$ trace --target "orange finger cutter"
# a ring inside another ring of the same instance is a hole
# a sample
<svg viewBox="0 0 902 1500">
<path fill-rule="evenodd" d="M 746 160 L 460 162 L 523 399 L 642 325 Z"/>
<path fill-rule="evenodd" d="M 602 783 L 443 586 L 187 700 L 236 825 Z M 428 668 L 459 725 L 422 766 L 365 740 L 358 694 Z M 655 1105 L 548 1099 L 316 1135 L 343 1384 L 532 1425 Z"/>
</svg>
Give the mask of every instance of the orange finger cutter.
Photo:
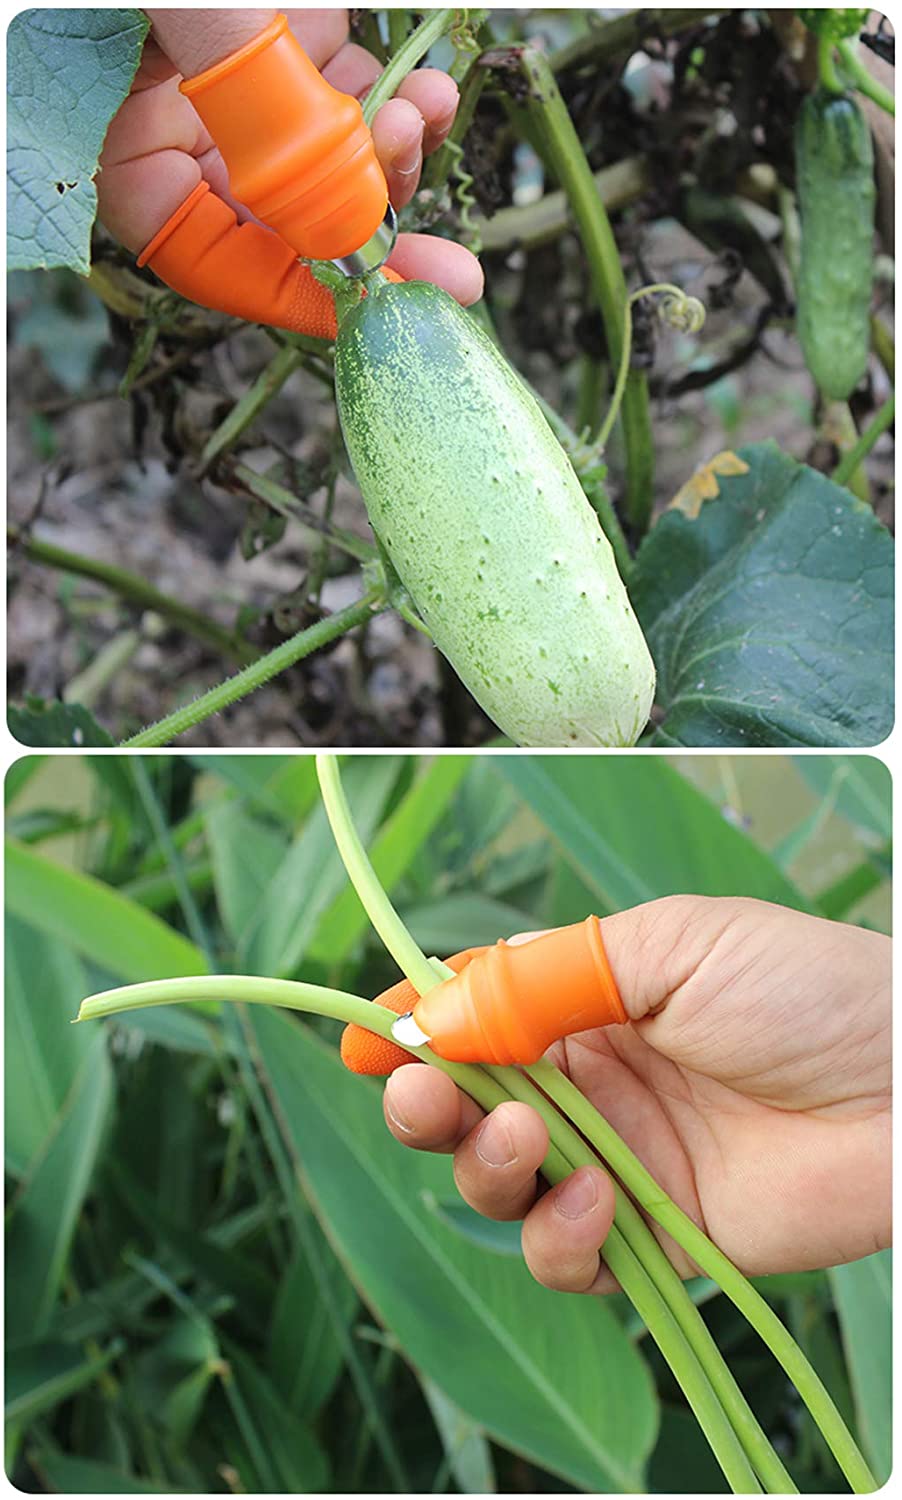
<svg viewBox="0 0 902 1500">
<path fill-rule="evenodd" d="M 392 251 L 398 226 L 389 202 L 386 183 L 359 101 L 329 85 L 290 32 L 285 15 L 279 15 L 257 37 L 202 73 L 182 82 L 181 91 L 189 98 L 220 151 L 227 168 L 232 194 L 257 218 L 278 233 L 302 258 L 333 261 L 349 276 L 359 276 L 378 268 Z"/>
<path fill-rule="evenodd" d="M 429 1045 L 437 1055 L 448 1061 L 502 1065 L 535 1063 L 555 1040 L 585 1030 L 629 1021 L 603 945 L 600 921 L 593 915 L 581 923 L 551 931 L 525 943 L 510 944 L 502 940 L 492 947 L 470 950 L 448 961 L 456 973 L 420 998 L 406 980 L 374 1001 L 402 1013 L 391 1030 L 407 1046 Z M 347 1027 L 341 1050 L 346 1065 L 359 1072 L 386 1073 L 416 1058 L 358 1026 Z"/>
</svg>

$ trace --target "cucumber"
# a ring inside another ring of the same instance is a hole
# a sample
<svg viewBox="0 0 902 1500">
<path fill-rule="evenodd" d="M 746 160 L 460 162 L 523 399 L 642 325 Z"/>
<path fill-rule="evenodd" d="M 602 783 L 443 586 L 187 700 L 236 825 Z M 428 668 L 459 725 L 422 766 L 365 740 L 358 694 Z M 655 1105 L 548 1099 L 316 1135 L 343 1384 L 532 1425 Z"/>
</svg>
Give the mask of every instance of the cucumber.
<svg viewBox="0 0 902 1500">
<path fill-rule="evenodd" d="M 428 283 L 379 284 L 339 322 L 335 364 L 337 403 L 345 441 L 373 528 L 436 643 L 486 713 L 516 743 L 529 746 L 625 746 L 634 744 L 647 722 L 656 682 L 653 663 L 603 532 L 561 447 L 532 396 L 487 336 L 447 293 Z"/>
<path fill-rule="evenodd" d="M 796 123 L 795 139 L 798 199 L 801 225 L 801 247 L 797 293 L 797 330 L 807 365 L 821 392 L 832 399 L 847 400 L 866 369 L 870 344 L 869 316 L 872 285 L 875 188 L 871 132 L 854 99 L 819 89 L 806 97 Z"/>
</svg>

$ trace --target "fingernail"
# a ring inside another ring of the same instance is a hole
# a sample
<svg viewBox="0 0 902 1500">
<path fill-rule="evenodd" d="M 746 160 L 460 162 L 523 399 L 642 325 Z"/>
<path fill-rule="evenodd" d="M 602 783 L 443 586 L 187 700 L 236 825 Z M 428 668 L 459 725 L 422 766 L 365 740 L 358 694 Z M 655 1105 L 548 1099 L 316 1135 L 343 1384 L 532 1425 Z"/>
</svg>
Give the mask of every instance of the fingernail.
<svg viewBox="0 0 902 1500">
<path fill-rule="evenodd" d="M 385 1108 L 391 1122 L 400 1132 L 407 1134 L 413 1134 L 415 1129 L 387 1093 L 385 1103 Z"/>
<path fill-rule="evenodd" d="M 504 1119 L 491 1115 L 482 1125 L 476 1141 L 476 1153 L 483 1162 L 492 1167 L 504 1167 L 513 1163 L 518 1159 L 510 1131 Z"/>
<path fill-rule="evenodd" d="M 456 97 L 454 102 L 443 115 L 433 122 L 431 128 L 434 134 L 439 135 L 446 134 L 451 128 L 455 120 L 458 106 L 458 100 Z"/>
<path fill-rule="evenodd" d="M 397 156 L 392 163 L 392 171 L 398 175 L 404 177 L 412 175 L 420 169 L 421 163 L 421 141 L 417 141 L 415 145 Z"/>
<path fill-rule="evenodd" d="M 567 1219 L 574 1220 L 582 1218 L 596 1206 L 598 1199 L 597 1183 L 593 1173 L 578 1171 L 567 1179 L 555 1194 L 555 1210 Z"/>
</svg>

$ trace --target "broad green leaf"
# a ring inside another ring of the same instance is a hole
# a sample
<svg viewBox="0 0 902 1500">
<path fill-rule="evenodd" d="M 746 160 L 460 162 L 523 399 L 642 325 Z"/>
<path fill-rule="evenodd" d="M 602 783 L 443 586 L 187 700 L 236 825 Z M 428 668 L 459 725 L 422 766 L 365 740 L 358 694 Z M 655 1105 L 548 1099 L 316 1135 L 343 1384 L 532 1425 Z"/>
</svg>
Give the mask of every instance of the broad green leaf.
<svg viewBox="0 0 902 1500">
<path fill-rule="evenodd" d="M 117 1025 L 158 1045 L 179 1052 L 218 1056 L 229 1050 L 229 1040 L 220 1027 L 208 1024 L 197 1014 L 182 1006 L 157 1006 L 126 1013 L 116 1018 Z M 90 1030 L 87 1026 L 78 1030 Z"/>
<path fill-rule="evenodd" d="M 892 1466 L 892 1295 L 891 1252 L 886 1250 L 852 1263 L 831 1268 L 828 1273 L 834 1295 L 855 1405 L 858 1431 L 865 1453 L 880 1485 L 888 1480 Z"/>
<path fill-rule="evenodd" d="M 5 1416 L 8 1423 L 29 1422 L 44 1412 L 48 1412 L 94 1380 L 125 1347 L 119 1339 L 103 1351 L 86 1358 L 81 1350 L 69 1344 L 48 1341 L 30 1343 L 7 1349 L 5 1367 Z"/>
<path fill-rule="evenodd" d="M 258 756 L 193 754 L 190 758 L 193 765 L 226 783 L 259 810 L 266 810 L 288 824 L 298 824 L 319 797 L 314 757 L 299 755 L 272 755 Z"/>
<path fill-rule="evenodd" d="M 8 97 L 7 134 L 8 162 L 8 265 L 12 270 L 66 266 L 86 275 L 90 268 L 90 234 L 98 206 L 94 179 L 107 126 L 130 89 L 150 22 L 137 9 L 41 8 L 24 11 L 12 18 L 7 35 Z"/>
<path fill-rule="evenodd" d="M 421 1375 L 420 1383 L 441 1439 L 449 1472 L 455 1478 L 459 1491 L 466 1494 L 489 1494 L 497 1491 L 490 1447 L 481 1424 L 466 1416 L 456 1404 L 449 1399 L 438 1385 L 427 1377 Z"/>
<path fill-rule="evenodd" d="M 440 756 L 428 763 L 381 829 L 367 851 L 384 890 L 391 893 L 419 850 L 429 838 L 455 794 L 470 764 L 469 756 Z M 349 883 L 324 913 L 308 950 L 311 958 L 333 963 L 343 962 L 369 929 L 369 919 L 353 887 Z"/>
<path fill-rule="evenodd" d="M 6 924 L 5 1057 L 5 1147 L 7 1170 L 20 1178 L 49 1138 L 92 1043 L 89 1028 L 70 1025 L 88 988 L 81 962 L 62 943 L 38 934 L 33 928 L 10 916 Z"/>
<path fill-rule="evenodd" d="M 521 1239 L 521 1224 L 516 1221 L 497 1221 L 488 1219 L 471 1208 L 457 1196 L 440 1199 L 429 1193 L 422 1193 L 423 1202 L 442 1222 L 478 1248 L 518 1259 L 522 1258 Z"/>
<path fill-rule="evenodd" d="M 725 820 L 716 806 L 661 757 L 648 755 L 584 757 L 538 756 L 498 756 L 491 761 L 499 774 L 514 787 L 546 825 L 588 888 L 613 910 L 671 894 L 745 895 L 805 909 L 805 899 L 769 856 L 748 835 Z"/>
<path fill-rule="evenodd" d="M 112 1078 L 103 1031 L 98 1030 L 85 1054 L 79 1072 L 58 1115 L 57 1127 L 12 1203 L 9 1219 L 5 1269 L 7 1339 L 37 1338 L 46 1331 L 66 1268 L 70 1247 L 99 1154 L 112 1100 Z"/>
<path fill-rule="evenodd" d="M 238 944 L 260 906 L 262 896 L 285 856 L 287 841 L 284 831 L 273 827 L 246 810 L 240 801 L 225 801 L 212 804 L 207 813 L 206 824 L 219 914 L 233 943 Z"/>
<path fill-rule="evenodd" d="M 819 755 L 794 757 L 793 764 L 812 789 L 823 798 L 834 796 L 836 811 L 854 825 L 885 841 L 892 837 L 892 785 L 889 771 L 882 761 L 870 756 Z"/>
<path fill-rule="evenodd" d="M 453 1191 L 449 1159 L 404 1150 L 385 1131 L 378 1088 L 345 1072 L 334 1051 L 281 1012 L 268 1010 L 249 1016 L 263 1068 L 314 1205 L 350 1274 L 379 1318 L 396 1335 L 407 1358 L 492 1437 L 580 1487 L 598 1491 L 641 1488 L 642 1465 L 655 1433 L 655 1408 L 647 1368 L 601 1300 L 555 1295 L 537 1286 L 520 1260 L 480 1251 L 442 1223 L 424 1201 L 424 1192 L 442 1200 Z"/>
<path fill-rule="evenodd" d="M 657 701 L 664 714 L 652 742 L 663 746 L 877 745 L 890 731 L 893 720 L 893 548 L 891 538 L 869 507 L 819 473 L 787 457 L 769 442 L 738 450 L 748 473 L 719 477 L 719 496 L 705 502 L 693 517 L 673 508 L 665 512 L 639 550 L 630 593 L 658 669 Z"/>
<path fill-rule="evenodd" d="M 32 923 L 39 932 L 61 940 L 108 972 L 132 982 L 208 972 L 205 959 L 193 943 L 148 911 L 93 877 L 64 866 L 9 839 L 6 845 L 6 893 L 8 910 Z"/>
<path fill-rule="evenodd" d="M 323 804 L 319 802 L 275 869 L 259 901 L 256 914 L 242 935 L 239 947 L 240 962 L 249 972 L 275 976 L 293 974 L 305 954 L 321 914 L 349 882 L 337 851 Z M 347 763 L 343 772 L 343 785 L 355 824 L 365 845 L 370 844 L 402 767 L 399 756 L 357 757 Z"/>
<path fill-rule="evenodd" d="M 443 956 L 466 948 L 492 944 L 500 938 L 507 938 L 517 932 L 532 930 L 541 925 L 528 913 L 502 902 L 477 894 L 456 893 L 427 904 L 401 908 L 401 914 L 416 942 L 428 952 Z"/>
<path fill-rule="evenodd" d="M 112 1494 L 135 1493 L 166 1494 L 187 1492 L 172 1486 L 163 1487 L 159 1482 L 141 1478 L 107 1463 L 76 1456 L 46 1447 L 40 1447 L 31 1453 L 30 1460 L 49 1491 L 65 1494 Z"/>
<path fill-rule="evenodd" d="M 684 1408 L 664 1404 L 662 1408 L 660 1434 L 648 1466 L 649 1488 L 651 1493 L 697 1495 L 731 1492 L 720 1467 L 693 1414 Z"/>
</svg>

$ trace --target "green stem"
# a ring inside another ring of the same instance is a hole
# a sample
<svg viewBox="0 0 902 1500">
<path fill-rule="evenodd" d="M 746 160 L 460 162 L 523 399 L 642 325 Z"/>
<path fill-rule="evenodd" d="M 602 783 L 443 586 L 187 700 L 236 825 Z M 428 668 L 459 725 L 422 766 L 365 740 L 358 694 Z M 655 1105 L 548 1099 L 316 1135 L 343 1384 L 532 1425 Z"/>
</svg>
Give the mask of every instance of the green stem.
<svg viewBox="0 0 902 1500">
<path fill-rule="evenodd" d="M 14 525 L 7 528 L 8 542 L 31 560 L 74 575 L 88 578 L 102 584 L 132 604 L 155 612 L 226 657 L 249 663 L 258 660 L 259 652 L 210 620 L 199 612 L 157 589 L 141 577 L 109 563 L 72 552 L 28 535 Z"/>
<path fill-rule="evenodd" d="M 842 81 L 837 73 L 833 53 L 835 44 L 826 37 L 819 37 L 817 41 L 817 54 L 819 78 L 822 87 L 834 94 L 841 94 L 845 91 Z"/>
<path fill-rule="evenodd" d="M 844 71 L 848 74 L 856 90 L 870 99 L 891 116 L 895 117 L 895 103 L 893 94 L 876 79 L 861 61 L 851 40 L 843 39 L 837 45 Z"/>
<path fill-rule="evenodd" d="M 217 458 L 235 443 L 238 438 L 260 413 L 293 372 L 305 362 L 305 354 L 288 345 L 281 347 L 205 443 L 200 458 L 200 473 L 206 473 Z"/>
<path fill-rule="evenodd" d="M 181 708 L 123 742 L 123 748 L 162 747 L 216 713 L 220 712 L 239 701 L 283 671 L 321 647 L 367 621 L 387 606 L 381 590 L 371 589 L 361 600 L 301 631 L 254 663 Z"/>
<path fill-rule="evenodd" d="M 612 367 L 620 367 L 624 344 L 624 323 L 627 307 L 627 289 L 612 228 L 590 167 L 546 57 L 526 46 L 520 54 L 521 69 L 530 86 L 529 111 L 539 130 L 542 151 L 569 199 L 588 263 L 590 276 L 604 326 Z M 654 475 L 654 452 L 645 373 L 633 370 L 628 373 L 621 408 L 627 467 L 625 510 L 631 524 L 639 535 L 647 529 L 651 516 Z"/>
<path fill-rule="evenodd" d="M 378 555 L 375 546 L 352 532 L 322 520 L 290 490 L 268 476 L 258 473 L 247 465 L 229 460 L 218 478 L 220 483 L 227 483 L 232 479 L 243 490 L 303 528 L 305 543 L 318 547 L 324 535 L 332 546 L 346 555 L 364 563 L 373 561 Z"/>
<path fill-rule="evenodd" d="M 388 48 L 389 56 L 394 56 L 402 47 L 406 39 L 409 29 L 409 11 L 403 8 L 391 8 L 387 10 L 389 41 Z"/>
<path fill-rule="evenodd" d="M 841 485 L 847 485 L 858 467 L 871 451 L 878 439 L 893 424 L 895 409 L 895 395 L 893 391 L 879 409 L 875 416 L 854 445 L 844 456 L 831 476 L 834 482 Z"/>
<path fill-rule="evenodd" d="M 401 83 L 438 39 L 450 31 L 454 23 L 455 10 L 451 8 L 426 13 L 428 17 L 414 30 L 390 61 L 367 95 L 363 105 L 363 114 L 366 124 L 371 127 L 376 113 L 387 100 L 393 97 Z"/>
<path fill-rule="evenodd" d="M 619 1183 L 612 1178 L 615 1192 L 615 1224 L 640 1264 L 655 1283 L 670 1312 L 691 1347 L 713 1389 L 717 1393 L 748 1458 L 770 1493 L 796 1493 L 796 1487 L 750 1408 L 693 1301 L 669 1259 Z M 516 1069 L 503 1069 L 505 1084 L 514 1097 L 535 1109 L 545 1121 L 551 1140 L 574 1166 L 597 1163 L 598 1159 L 566 1115 L 552 1106 L 530 1078 Z M 607 1240 L 602 1253 L 610 1265 Z"/>
<path fill-rule="evenodd" d="M 79 1022 L 155 1005 L 213 999 L 231 1002 L 276 1005 L 363 1026 L 389 1039 L 395 1013 L 353 994 L 295 981 L 231 975 L 211 975 L 147 982 L 106 991 L 85 1000 L 79 1009 Z M 735 1490 L 755 1493 L 759 1488 L 709 1382 L 662 1296 L 617 1227 L 606 1240 L 605 1255 L 611 1269 L 631 1299 L 671 1365 Z M 446 1073 L 487 1111 L 514 1096 L 505 1085 L 514 1081 L 514 1070 L 485 1070 L 470 1065 L 446 1063 L 427 1050 L 406 1048 L 411 1054 Z M 566 1151 L 554 1140 L 542 1169 L 554 1181 L 561 1181 L 577 1166 L 596 1158 L 573 1132 Z M 422 977 L 424 989 L 439 981 L 439 974 L 430 968 Z"/>
<path fill-rule="evenodd" d="M 441 981 L 425 956 L 410 935 L 383 888 L 358 835 L 341 785 L 337 757 L 329 754 L 317 754 L 316 770 L 327 815 L 340 855 L 356 892 L 375 930 L 398 965 L 421 995 Z"/>
<path fill-rule="evenodd" d="M 870 323 L 872 347 L 890 382 L 894 383 L 895 375 L 895 353 L 893 336 L 877 313 L 871 315 Z"/>
<path fill-rule="evenodd" d="M 641 1162 L 572 1083 L 548 1062 L 541 1062 L 525 1070 L 541 1090 L 564 1112 L 614 1171 L 639 1205 L 677 1242 L 706 1274 L 714 1279 L 752 1325 L 786 1371 L 823 1434 L 848 1481 L 857 1494 L 876 1490 L 877 1484 L 823 1383 L 770 1306 L 734 1265 L 673 1201 L 667 1196 Z"/>
</svg>

